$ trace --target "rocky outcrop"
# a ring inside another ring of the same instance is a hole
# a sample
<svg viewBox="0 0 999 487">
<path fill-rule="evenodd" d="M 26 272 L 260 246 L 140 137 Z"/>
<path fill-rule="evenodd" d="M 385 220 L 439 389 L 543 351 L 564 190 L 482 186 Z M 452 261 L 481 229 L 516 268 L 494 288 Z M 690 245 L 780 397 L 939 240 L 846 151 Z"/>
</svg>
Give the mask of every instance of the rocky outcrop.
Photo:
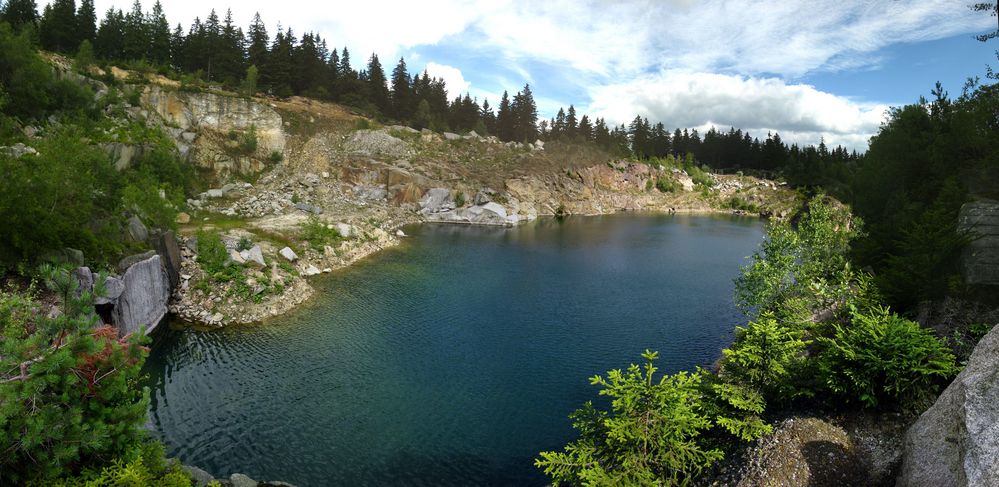
<svg viewBox="0 0 999 487">
<path fill-rule="evenodd" d="M 286 137 L 283 131 L 283 121 L 280 115 L 271 107 L 254 101 L 250 99 L 227 96 L 206 92 L 194 93 L 171 90 L 159 86 L 151 85 L 144 92 L 142 98 L 143 105 L 153 110 L 171 126 L 185 132 L 208 128 L 223 132 L 230 130 L 244 131 L 254 126 L 259 146 L 267 153 L 273 151 L 283 152 L 286 144 Z"/>
<path fill-rule="evenodd" d="M 382 130 L 358 130 L 351 135 L 344 145 L 345 151 L 352 153 L 373 156 L 379 155 L 394 158 L 406 157 L 412 153 L 408 145 L 405 141 L 393 136 Z"/>
<path fill-rule="evenodd" d="M 934 487 L 999 486 L 999 327 L 995 327 L 981 340 L 972 354 L 966 367 L 927 411 L 923 413 L 907 433 L 902 470 L 897 483 L 898 487 Z"/>
<path fill-rule="evenodd" d="M 155 255 L 150 258 L 131 265 L 122 276 L 123 289 L 114 306 L 112 318 L 121 335 L 131 334 L 145 325 L 147 333 L 156 327 L 165 315 L 170 295 L 169 279 L 166 271 L 163 267 L 160 256 Z"/>
<path fill-rule="evenodd" d="M 180 273 L 182 258 L 180 249 L 176 237 L 172 231 L 161 231 L 153 234 L 152 241 L 155 251 L 160 257 L 169 280 L 169 284 L 171 289 L 175 288 L 180 282 Z"/>
<path fill-rule="evenodd" d="M 531 219 L 517 214 L 510 214 L 504 206 L 494 202 L 489 202 L 481 205 L 474 205 L 469 207 L 429 214 L 426 220 L 434 222 L 475 224 L 482 225 L 514 225 L 526 220 Z"/>
<path fill-rule="evenodd" d="M 971 232 L 974 239 L 967 247 L 963 256 L 963 272 L 966 282 L 970 284 L 999 285 L 999 201 L 991 200 L 981 200 L 962 205 L 959 216 L 959 230 Z"/>
<path fill-rule="evenodd" d="M 238 473 L 231 474 L 228 479 L 217 479 L 207 472 L 197 467 L 185 465 L 182 468 L 192 480 L 192 484 L 196 487 L 206 487 L 214 482 L 223 487 L 294 487 L 294 485 L 280 481 L 271 481 L 259 482 L 244 474 Z"/>
</svg>

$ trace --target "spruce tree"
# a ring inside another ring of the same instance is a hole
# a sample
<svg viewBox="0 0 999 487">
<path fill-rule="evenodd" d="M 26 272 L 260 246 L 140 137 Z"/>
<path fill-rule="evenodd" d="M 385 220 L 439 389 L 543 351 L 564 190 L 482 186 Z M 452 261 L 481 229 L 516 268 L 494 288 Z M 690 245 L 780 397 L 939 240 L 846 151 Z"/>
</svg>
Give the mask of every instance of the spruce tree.
<svg viewBox="0 0 999 487">
<path fill-rule="evenodd" d="M 62 53 L 75 52 L 79 45 L 76 24 L 76 9 L 75 0 L 55 0 L 46 6 L 39 24 L 39 36 L 43 49 Z"/>
<path fill-rule="evenodd" d="M 82 0 L 79 8 L 76 14 L 76 41 L 79 43 L 85 40 L 94 42 L 96 37 L 97 27 L 96 12 L 93 0 Z"/>
<path fill-rule="evenodd" d="M 0 19 L 10 24 L 15 32 L 19 32 L 26 26 L 34 27 L 38 20 L 37 4 L 35 0 L 8 0 L 2 11 L 2 15 L 0 15 Z"/>
<path fill-rule="evenodd" d="M 142 11 L 142 7 L 140 1 L 136 0 L 133 4 L 132 10 L 124 17 L 122 54 L 125 59 L 132 60 L 144 59 L 148 51 L 149 41 L 145 16 Z"/>
<path fill-rule="evenodd" d="M 392 72 L 392 111 L 391 115 L 398 120 L 407 120 L 411 118 L 413 110 L 412 103 L 413 94 L 409 76 L 404 58 L 400 58 L 399 62 Z"/>
<path fill-rule="evenodd" d="M 576 136 L 578 120 L 577 119 L 576 111 L 573 105 L 570 106 L 566 114 L 566 133 L 569 138 L 573 138 Z"/>
<path fill-rule="evenodd" d="M 120 9 L 111 8 L 105 14 L 99 27 L 95 41 L 95 52 L 98 58 L 109 60 L 117 60 L 122 59 L 123 55 L 122 45 L 124 40 L 124 15 Z"/>
<path fill-rule="evenodd" d="M 147 57 L 149 61 L 159 65 L 169 64 L 171 57 L 171 34 L 169 24 L 159 0 L 157 0 L 153 6 L 152 11 L 147 20 L 149 39 Z"/>
<path fill-rule="evenodd" d="M 247 58 L 247 63 L 252 66 L 256 66 L 259 71 L 260 84 L 263 86 L 269 86 L 270 82 L 266 68 L 268 61 L 269 45 L 270 39 L 265 25 L 258 12 L 255 14 L 247 32 L 245 41 Z"/>
<path fill-rule="evenodd" d="M 529 84 L 525 84 L 524 89 L 516 94 L 511 104 L 511 111 L 513 115 L 513 140 L 520 142 L 533 142 L 537 137 L 537 108 Z"/>
<path fill-rule="evenodd" d="M 579 125 L 576 132 L 579 138 L 586 141 L 593 141 L 593 127 L 588 116 L 584 114 L 579 121 Z"/>
<path fill-rule="evenodd" d="M 489 104 L 488 99 L 484 99 L 480 113 L 480 117 L 487 132 L 480 134 L 484 136 L 496 134 L 496 116 Z"/>
<path fill-rule="evenodd" d="M 386 77 L 383 69 L 377 55 L 373 53 L 369 59 L 367 66 L 368 82 L 368 88 L 370 95 L 371 102 L 375 105 L 382 114 L 388 114 L 390 110 L 390 101 Z"/>
<path fill-rule="evenodd" d="M 511 141 L 514 137 L 514 122 L 511 104 L 509 98 L 508 93 L 504 90 L 497 114 L 497 136 L 504 141 Z"/>
</svg>

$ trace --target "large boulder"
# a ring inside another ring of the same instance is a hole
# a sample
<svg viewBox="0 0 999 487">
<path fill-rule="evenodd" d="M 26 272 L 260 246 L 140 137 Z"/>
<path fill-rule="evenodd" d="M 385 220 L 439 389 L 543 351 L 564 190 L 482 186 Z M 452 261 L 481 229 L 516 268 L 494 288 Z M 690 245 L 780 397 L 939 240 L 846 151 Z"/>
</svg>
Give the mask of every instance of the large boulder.
<svg viewBox="0 0 999 487">
<path fill-rule="evenodd" d="M 132 215 L 127 222 L 127 230 L 129 238 L 134 242 L 144 242 L 149 238 L 148 230 L 141 220 L 136 216 Z"/>
<path fill-rule="evenodd" d="M 156 252 L 161 258 L 168 276 L 171 289 L 174 289 L 180 282 L 180 274 L 182 259 L 181 253 L 177 239 L 173 232 L 168 230 L 154 234 L 153 242 Z"/>
<path fill-rule="evenodd" d="M 999 327 L 994 327 L 977 345 L 965 368 L 944 391 L 937 400 L 916 422 L 907 432 L 902 469 L 897 483 L 898 487 L 938 487 L 999 486 Z"/>
<path fill-rule="evenodd" d="M 959 229 L 966 231 L 971 231 L 975 239 L 967 247 L 963 256 L 963 271 L 966 281 L 971 284 L 999 285 L 999 201 L 991 200 L 980 200 L 963 205 L 959 214 Z"/>
<path fill-rule="evenodd" d="M 425 214 L 436 213 L 449 210 L 454 208 L 454 202 L 448 189 L 444 188 L 432 188 L 427 191 L 419 202 L 420 208 L 420 212 Z"/>
<path fill-rule="evenodd" d="M 131 265 L 121 278 L 124 288 L 115 305 L 112 316 L 113 321 L 118 328 L 120 335 L 126 335 L 137 331 L 145 325 L 147 333 L 157 326 L 167 312 L 167 305 L 170 294 L 169 278 L 159 255 L 154 255 L 149 258 Z"/>
</svg>

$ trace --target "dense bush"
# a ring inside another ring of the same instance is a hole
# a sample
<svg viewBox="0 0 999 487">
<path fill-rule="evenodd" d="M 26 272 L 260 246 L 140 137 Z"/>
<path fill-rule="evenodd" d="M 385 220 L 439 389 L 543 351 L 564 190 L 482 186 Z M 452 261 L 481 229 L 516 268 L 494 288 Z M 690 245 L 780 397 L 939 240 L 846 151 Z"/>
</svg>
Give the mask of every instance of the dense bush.
<svg viewBox="0 0 999 487">
<path fill-rule="evenodd" d="M 309 220 L 301 225 L 299 235 L 300 239 L 308 242 L 311 247 L 318 250 L 322 250 L 326 246 L 333 246 L 342 239 L 336 228 L 331 228 L 315 217 L 310 217 Z"/>
<path fill-rule="evenodd" d="M 114 327 L 93 328 L 92 294 L 78 289 L 77 280 L 64 270 L 45 268 L 42 272 L 49 286 L 62 298 L 61 315 L 49 319 L 32 293 L 22 294 L 9 290 L 0 292 L 0 449 L 0 485 L 20 485 L 35 481 L 43 482 L 89 466 L 106 464 L 134 449 L 142 438 L 149 391 L 139 385 L 140 370 L 147 351 L 140 345 L 145 334 L 119 339 Z"/>
<path fill-rule="evenodd" d="M 142 443 L 127 454 L 113 461 L 102 468 L 87 468 L 78 476 L 62 478 L 51 483 L 51 487 L 104 487 L 108 486 L 133 487 L 155 486 L 160 487 L 190 487 L 193 483 L 189 475 L 181 468 L 181 464 L 175 460 L 166 459 L 163 445 L 155 440 Z"/>
<path fill-rule="evenodd" d="M 0 91 L 4 100 L 3 109 L 5 113 L 24 122 L 34 119 L 40 119 L 57 110 L 63 112 L 81 112 L 92 106 L 92 92 L 67 80 L 55 80 L 52 69 L 38 54 L 33 47 L 28 30 L 15 35 L 8 24 L 0 22 Z"/>
<path fill-rule="evenodd" d="M 17 159 L 0 154 L 0 228 L 4 228 L 5 239 L 0 240 L 0 258 L 9 262 L 34 259 L 46 250 L 74 247 L 93 257 L 115 253 L 117 247 L 113 240 L 120 215 L 116 210 L 120 207 L 120 176 L 112 167 L 106 155 L 99 149 L 87 144 L 79 130 L 72 127 L 54 129 L 54 134 L 33 143 L 39 154 L 23 156 Z"/>
<path fill-rule="evenodd" d="M 600 395 L 611 398 L 611 411 L 597 410 L 590 401 L 570 416 L 580 436 L 561 452 L 542 452 L 534 464 L 550 476 L 554 485 L 684 485 L 702 471 L 723 457 L 723 452 L 708 435 L 717 426 L 741 439 L 754 439 L 770 430 L 755 414 L 763 412 L 763 400 L 751 391 L 719 382 L 703 371 L 692 373 L 682 372 L 656 379 L 654 362 L 659 353 L 646 351 L 644 366 L 632 364 L 626 371 L 612 370 L 605 375 L 590 378 L 591 384 L 601 386 Z"/>
<path fill-rule="evenodd" d="M 834 336 L 817 338 L 823 348 L 818 357 L 820 370 L 829 391 L 849 401 L 856 401 L 868 407 L 905 404 L 929 394 L 943 381 L 957 374 L 955 358 L 947 347 L 928 330 L 891 312 L 886 307 L 865 312 L 854 312 L 849 325 L 834 325 Z"/>
<path fill-rule="evenodd" d="M 810 342 L 803 338 L 804 333 L 800 328 L 786 324 L 780 324 L 771 313 L 765 313 L 745 327 L 736 327 L 736 338 L 732 346 L 724 350 L 721 368 L 723 375 L 730 381 L 750 386 L 771 396 L 784 399 L 793 397 L 797 392 L 793 386 L 792 376 L 805 358 L 803 353 Z"/>
</svg>

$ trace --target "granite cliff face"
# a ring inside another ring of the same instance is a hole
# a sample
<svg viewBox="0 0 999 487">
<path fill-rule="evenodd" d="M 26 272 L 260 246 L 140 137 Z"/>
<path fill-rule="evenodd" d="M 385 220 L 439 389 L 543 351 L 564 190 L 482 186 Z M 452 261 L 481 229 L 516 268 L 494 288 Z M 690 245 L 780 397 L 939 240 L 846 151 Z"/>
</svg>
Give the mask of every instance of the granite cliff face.
<svg viewBox="0 0 999 487">
<path fill-rule="evenodd" d="M 980 200 L 962 205 L 959 217 L 959 228 L 972 234 L 974 239 L 965 250 L 963 257 L 963 273 L 968 284 L 977 285 L 999 285 L 999 201 L 991 200 Z"/>
</svg>

